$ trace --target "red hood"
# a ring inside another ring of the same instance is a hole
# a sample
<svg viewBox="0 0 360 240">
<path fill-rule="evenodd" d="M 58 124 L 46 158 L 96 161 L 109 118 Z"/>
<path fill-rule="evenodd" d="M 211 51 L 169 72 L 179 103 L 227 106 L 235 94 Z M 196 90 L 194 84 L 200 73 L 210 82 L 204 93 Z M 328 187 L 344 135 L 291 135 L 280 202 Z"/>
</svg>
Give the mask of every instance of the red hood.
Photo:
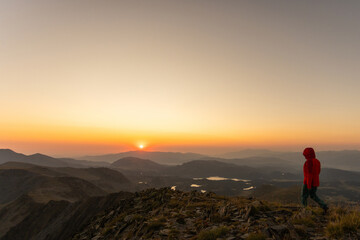
<svg viewBox="0 0 360 240">
<path fill-rule="evenodd" d="M 313 159 L 316 158 L 315 152 L 313 148 L 305 148 L 303 152 L 304 157 L 309 160 L 309 159 Z"/>
</svg>

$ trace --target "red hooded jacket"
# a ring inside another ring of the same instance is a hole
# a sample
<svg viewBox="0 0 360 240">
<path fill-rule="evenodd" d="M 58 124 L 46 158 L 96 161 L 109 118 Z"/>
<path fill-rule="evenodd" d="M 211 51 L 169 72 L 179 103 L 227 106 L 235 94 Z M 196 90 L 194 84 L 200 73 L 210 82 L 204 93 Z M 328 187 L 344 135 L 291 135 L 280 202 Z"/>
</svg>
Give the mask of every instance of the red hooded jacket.
<svg viewBox="0 0 360 240">
<path fill-rule="evenodd" d="M 308 189 L 311 189 L 311 187 L 318 187 L 319 185 L 319 175 L 321 170 L 321 166 L 319 161 L 316 157 L 315 152 L 313 148 L 306 148 L 303 153 L 304 157 L 306 158 L 306 162 L 305 162 L 303 167 L 304 179 L 304 184 L 306 184 Z"/>
</svg>

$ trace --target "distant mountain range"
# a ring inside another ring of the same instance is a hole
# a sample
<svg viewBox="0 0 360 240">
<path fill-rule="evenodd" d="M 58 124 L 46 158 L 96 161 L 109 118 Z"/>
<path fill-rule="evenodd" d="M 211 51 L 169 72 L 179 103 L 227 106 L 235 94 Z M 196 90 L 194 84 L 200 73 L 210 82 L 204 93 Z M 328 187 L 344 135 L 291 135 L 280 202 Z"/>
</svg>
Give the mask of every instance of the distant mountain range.
<svg viewBox="0 0 360 240">
<path fill-rule="evenodd" d="M 215 175 L 220 175 L 226 177 L 242 177 L 250 175 L 254 178 L 258 178 L 267 174 L 273 175 L 274 172 L 280 173 L 290 173 L 301 176 L 302 172 L 303 157 L 301 153 L 287 152 L 276 152 L 265 150 L 246 150 L 231 154 L 226 156 L 241 156 L 244 158 L 234 158 L 228 159 L 217 157 L 211 157 L 203 155 L 191 153 L 152 152 L 138 151 L 107 155 L 108 159 L 103 159 L 102 156 L 95 156 L 101 160 L 108 160 L 111 158 L 117 158 L 112 164 L 104 161 L 100 162 L 89 160 L 77 160 L 69 158 L 55 158 L 41 154 L 26 155 L 7 149 L 0 149 L 0 164 L 6 162 L 11 161 L 28 163 L 48 167 L 57 167 L 57 173 L 61 172 L 59 167 L 65 168 L 68 167 L 67 172 L 75 172 L 74 168 L 79 168 L 72 176 L 84 175 L 79 173 L 80 169 L 89 167 L 102 166 L 119 170 L 124 171 L 152 172 L 163 176 L 163 175 L 199 177 Z M 360 151 L 325 151 L 317 153 L 317 157 L 321 160 L 322 168 L 336 168 L 342 170 L 351 170 L 351 172 L 341 172 L 340 177 L 345 175 L 352 176 L 353 171 L 360 170 Z M 271 156 L 243 157 L 254 154 L 266 154 Z M 324 170 L 322 177 L 327 178 L 327 172 Z M 161 162 L 170 163 L 174 163 L 171 165 L 165 165 Z M 336 177 L 337 173 L 331 174 L 331 178 Z M 130 157 L 122 157 L 120 156 L 134 155 Z M 144 156 L 148 158 L 135 157 L 137 156 Z M 178 161 L 182 162 L 174 165 Z M 98 168 L 97 172 L 101 171 Z M 93 159 L 93 157 L 88 158 Z"/>
<path fill-rule="evenodd" d="M 128 157 L 132 157 L 151 160 L 157 163 L 162 164 L 171 165 L 175 165 L 194 160 L 200 159 L 207 156 L 205 155 L 193 153 L 168 152 L 157 152 L 137 151 L 131 151 L 127 152 L 120 153 L 94 156 L 89 156 L 81 157 L 81 159 L 93 161 L 102 161 L 111 163 L 122 158 Z"/>
<path fill-rule="evenodd" d="M 64 158 L 55 158 L 41 154 L 26 155 L 15 152 L 9 149 L 0 149 L 0 164 L 10 161 L 30 163 L 44 166 L 55 167 L 72 167 L 76 168 L 91 167 L 111 167 L 111 163 L 127 157 L 132 157 L 140 159 L 146 159 L 162 165 L 177 165 L 196 160 L 214 160 L 243 166 L 256 167 L 266 167 L 283 171 L 293 172 L 301 169 L 305 160 L 301 152 L 278 152 L 266 150 L 246 150 L 229 153 L 213 157 L 194 153 L 134 151 L 113 154 L 94 156 L 87 156 L 80 159 Z M 352 171 L 360 171 L 360 151 L 354 150 L 346 150 L 342 151 L 321 151 L 317 152 L 317 157 L 321 162 L 323 168 L 334 168 Z"/>
<path fill-rule="evenodd" d="M 167 166 L 159 164 L 153 161 L 147 159 L 143 159 L 134 157 L 124 157 L 114 162 L 110 165 L 112 168 L 116 168 L 124 170 L 144 171 L 148 172 L 151 171 L 155 171 L 157 172 L 167 167 Z"/>
<path fill-rule="evenodd" d="M 323 167 L 354 171 L 360 171 L 360 151 L 356 150 L 345 150 L 341 151 L 320 151 L 316 152 L 316 156 L 320 161 Z M 279 152 L 267 150 L 248 149 L 246 150 L 218 155 L 219 158 L 232 159 L 236 159 L 256 157 L 260 157 L 268 159 L 272 164 L 272 158 L 285 160 L 294 164 L 301 167 L 305 160 L 301 152 Z"/>
<path fill-rule="evenodd" d="M 55 158 L 45 155 L 39 153 L 31 155 L 25 155 L 21 153 L 17 153 L 9 149 L 0 149 L 0 164 L 7 162 L 21 162 L 51 167 L 73 167 L 77 168 L 90 167 L 105 167 L 110 165 L 109 163 L 98 161 L 98 162 L 82 160 L 77 160 L 69 158 Z"/>
<path fill-rule="evenodd" d="M 248 179 L 263 178 L 265 174 L 259 171 L 254 168 L 246 166 L 239 166 L 239 165 L 212 160 L 197 160 L 189 162 L 183 164 L 166 169 L 166 174 L 170 175 L 174 175 L 194 178 L 216 176 L 226 177 L 233 178 L 241 178 Z"/>
<path fill-rule="evenodd" d="M 228 153 L 215 156 L 209 156 L 195 153 L 165 152 L 130 151 L 121 153 L 95 156 L 87 156 L 80 158 L 89 161 L 99 161 L 111 163 L 125 157 L 133 157 L 151 160 L 159 164 L 172 165 L 176 165 L 195 160 L 214 160 L 246 166 L 257 167 L 263 166 L 285 169 L 289 170 L 301 168 L 305 160 L 301 152 L 280 152 L 261 149 L 249 149 L 240 151 Z M 360 151 L 354 150 L 345 150 L 341 151 L 321 151 L 317 152 L 317 157 L 321 162 L 323 167 L 354 171 L 360 171 Z"/>
<path fill-rule="evenodd" d="M 269 170 L 274 170 L 286 172 L 294 172 L 298 171 L 301 167 L 298 163 L 294 163 L 294 162 L 278 158 L 272 157 L 252 157 L 240 158 L 228 159 L 213 157 L 205 157 L 200 160 L 213 160 L 222 162 L 235 164 L 241 166 L 247 166 L 255 168 L 266 168 Z"/>
</svg>

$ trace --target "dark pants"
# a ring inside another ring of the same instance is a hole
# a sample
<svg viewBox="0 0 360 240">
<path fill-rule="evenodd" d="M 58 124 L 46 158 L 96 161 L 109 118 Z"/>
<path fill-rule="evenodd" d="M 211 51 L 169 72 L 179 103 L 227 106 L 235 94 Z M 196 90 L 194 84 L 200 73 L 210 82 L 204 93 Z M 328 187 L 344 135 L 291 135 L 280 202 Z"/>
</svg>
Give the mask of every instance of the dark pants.
<svg viewBox="0 0 360 240">
<path fill-rule="evenodd" d="M 324 201 L 323 201 L 316 195 L 317 187 L 313 187 L 310 189 L 307 188 L 307 184 L 306 186 L 304 183 L 302 191 L 301 199 L 303 206 L 307 206 L 307 200 L 310 195 L 311 200 L 312 199 L 320 205 L 323 209 L 327 208 L 327 206 Z"/>
</svg>

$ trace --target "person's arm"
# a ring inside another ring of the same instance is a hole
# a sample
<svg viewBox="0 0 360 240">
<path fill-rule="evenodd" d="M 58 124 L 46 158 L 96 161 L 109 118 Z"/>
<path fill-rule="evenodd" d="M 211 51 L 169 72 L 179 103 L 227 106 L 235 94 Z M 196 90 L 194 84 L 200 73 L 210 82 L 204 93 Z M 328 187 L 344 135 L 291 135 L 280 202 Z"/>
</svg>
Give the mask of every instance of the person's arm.
<svg viewBox="0 0 360 240">
<path fill-rule="evenodd" d="M 311 189 L 312 185 L 311 187 L 312 183 L 312 174 L 309 169 L 309 165 L 308 162 L 305 162 L 303 169 L 305 179 L 305 183 L 306 183 L 308 189 Z"/>
</svg>

